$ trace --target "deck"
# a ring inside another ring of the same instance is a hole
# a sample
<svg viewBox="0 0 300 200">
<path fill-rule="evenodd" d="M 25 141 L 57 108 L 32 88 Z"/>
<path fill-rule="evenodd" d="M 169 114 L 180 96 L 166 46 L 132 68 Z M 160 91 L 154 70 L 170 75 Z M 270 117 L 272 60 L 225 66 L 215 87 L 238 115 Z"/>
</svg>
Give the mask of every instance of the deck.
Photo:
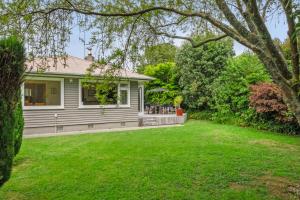
<svg viewBox="0 0 300 200">
<path fill-rule="evenodd" d="M 157 126 L 168 125 L 179 124 L 183 124 L 187 119 L 187 115 L 185 112 L 183 116 L 176 116 L 176 114 L 144 114 L 139 116 L 139 126 Z"/>
</svg>

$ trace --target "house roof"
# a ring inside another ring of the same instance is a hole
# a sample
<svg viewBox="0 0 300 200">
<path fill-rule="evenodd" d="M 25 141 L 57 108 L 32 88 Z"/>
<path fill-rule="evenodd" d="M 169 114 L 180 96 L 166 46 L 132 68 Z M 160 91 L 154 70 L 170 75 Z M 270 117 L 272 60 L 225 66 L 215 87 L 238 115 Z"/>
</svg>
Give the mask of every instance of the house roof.
<svg viewBox="0 0 300 200">
<path fill-rule="evenodd" d="M 27 69 L 27 74 L 38 74 L 42 73 L 48 75 L 72 76 L 83 76 L 86 74 L 87 70 L 93 62 L 91 61 L 72 56 L 68 56 L 66 60 L 61 59 L 57 59 L 56 65 L 53 58 L 43 59 L 36 59 L 33 61 L 26 63 Z M 154 78 L 144 75 L 133 72 L 127 69 L 118 69 L 115 73 L 117 77 L 124 78 L 143 80 L 153 80 Z M 104 75 L 105 69 L 109 69 L 109 66 L 104 66 L 103 69 L 96 69 L 93 73 L 93 75 L 98 76 Z"/>
</svg>

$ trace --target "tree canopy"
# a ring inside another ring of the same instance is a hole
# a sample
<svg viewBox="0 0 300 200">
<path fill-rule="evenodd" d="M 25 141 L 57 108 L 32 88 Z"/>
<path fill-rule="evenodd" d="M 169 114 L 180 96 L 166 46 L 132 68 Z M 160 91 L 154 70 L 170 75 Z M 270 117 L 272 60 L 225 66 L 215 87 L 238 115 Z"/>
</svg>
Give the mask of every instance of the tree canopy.
<svg viewBox="0 0 300 200">
<path fill-rule="evenodd" d="M 144 51 L 147 46 L 163 42 L 170 42 L 175 39 L 181 39 L 189 41 L 193 47 L 199 47 L 208 42 L 220 40 L 226 37 L 230 37 L 254 52 L 261 61 L 274 80 L 284 92 L 284 98 L 300 123 L 300 102 L 298 94 L 300 90 L 299 63 L 299 36 L 297 36 L 297 27 L 299 29 L 299 7 L 300 2 L 296 0 L 237 0 L 233 1 L 219 0 L 201 0 L 197 1 L 185 0 L 174 1 L 164 0 L 145 1 L 127 0 L 109 0 L 105 1 L 95 0 L 65 0 L 61 1 L 53 0 L 40 1 L 36 0 L 1 0 L 0 5 L 1 16 L 0 21 L 0 35 L 6 35 L 12 33 L 22 35 L 32 56 L 52 56 L 64 55 L 64 50 L 75 22 L 84 30 L 89 30 L 92 34 L 90 45 L 97 44 L 102 52 L 106 52 L 105 58 L 117 66 L 123 65 L 128 59 L 135 63 L 137 55 Z M 267 27 L 267 23 L 275 17 L 277 17 L 286 22 L 291 51 L 291 71 L 283 53 L 273 40 L 270 32 Z M 207 30 L 214 31 L 216 36 L 200 41 L 194 40 L 193 36 L 202 33 Z"/>
<path fill-rule="evenodd" d="M 157 45 L 146 47 L 144 54 L 142 55 L 141 56 L 139 65 L 137 67 L 137 71 L 141 73 L 143 73 L 145 66 L 150 65 L 156 65 L 160 63 L 175 62 L 176 48 L 174 45 L 166 43 L 162 43 Z"/>
<path fill-rule="evenodd" d="M 153 46 L 147 47 L 145 50 L 144 59 L 145 57 L 145 64 L 150 65 L 155 65 L 161 63 L 169 62 L 173 62 L 175 61 L 176 47 L 176 46 L 167 43 L 163 43 Z"/>
<path fill-rule="evenodd" d="M 231 118 L 241 121 L 246 121 L 252 113 L 251 110 L 249 113 L 249 101 L 250 85 L 255 84 L 262 82 L 270 82 L 270 78 L 259 59 L 254 55 L 246 53 L 230 59 L 229 59 L 224 70 L 221 73 L 219 77 L 215 79 L 214 83 L 212 85 L 212 98 L 210 103 L 212 108 L 215 112 L 213 117 L 219 121 L 225 121 Z"/>
<path fill-rule="evenodd" d="M 182 90 L 183 95 L 185 100 L 185 104 L 191 109 L 208 109 L 208 103 L 212 95 L 211 96 L 212 90 L 211 86 L 213 82 L 220 74 L 225 67 L 227 61 L 233 54 L 233 45 L 231 40 L 224 40 L 222 41 L 212 42 L 197 48 L 193 48 L 189 43 L 185 43 L 178 51 L 176 58 L 176 62 L 179 80 L 179 84 Z M 200 40 L 206 37 L 211 37 L 211 33 L 197 38 Z"/>
<path fill-rule="evenodd" d="M 147 75 L 157 78 L 155 80 L 148 82 L 150 83 L 145 83 L 145 91 L 146 91 L 145 95 L 146 105 L 147 103 L 154 104 L 158 104 L 162 105 L 166 104 L 168 105 L 172 105 L 175 97 L 180 94 L 179 93 L 178 78 L 176 70 L 177 70 L 175 63 L 171 62 L 168 62 L 164 63 L 160 63 L 156 65 L 147 65 L 144 70 L 144 74 Z M 162 89 L 162 91 L 161 92 L 157 91 L 155 92 L 150 90 L 155 90 L 157 89 Z"/>
<path fill-rule="evenodd" d="M 10 38 L 0 40 L 0 142 L 0 188 L 10 177 L 14 156 L 18 153 L 21 142 L 23 127 L 23 117 L 22 112 L 19 112 L 18 109 L 21 98 L 21 92 L 20 90 L 25 69 L 24 65 L 25 59 L 25 52 L 23 47 L 23 43 L 14 37 L 8 37 Z"/>
</svg>

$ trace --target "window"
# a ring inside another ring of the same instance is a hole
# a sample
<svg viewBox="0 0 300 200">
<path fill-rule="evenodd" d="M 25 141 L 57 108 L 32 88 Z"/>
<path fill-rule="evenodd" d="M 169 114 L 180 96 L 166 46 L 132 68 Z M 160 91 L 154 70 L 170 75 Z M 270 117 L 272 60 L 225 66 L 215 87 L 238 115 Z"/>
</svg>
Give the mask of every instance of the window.
<svg viewBox="0 0 300 200">
<path fill-rule="evenodd" d="M 103 89 L 99 89 L 98 96 L 101 100 L 100 102 L 105 102 L 106 105 L 116 105 L 117 103 L 118 93 L 118 89 L 117 84 L 111 84 L 109 88 Z M 98 100 L 97 97 L 96 86 L 94 85 L 89 84 L 88 86 L 82 87 L 82 93 L 81 91 L 82 97 L 82 105 L 98 105 L 100 104 Z"/>
<path fill-rule="evenodd" d="M 127 84 L 120 84 L 120 105 L 128 105 L 129 103 L 129 85 Z"/>
<path fill-rule="evenodd" d="M 24 108 L 59 108 L 57 107 L 62 108 L 63 106 L 63 79 L 51 79 L 45 78 L 44 80 L 37 78 L 31 78 L 33 79 L 28 79 L 24 81 L 23 91 L 23 95 L 24 97 L 23 102 Z"/>
<path fill-rule="evenodd" d="M 130 89 L 129 90 L 130 86 L 128 82 L 124 83 L 113 83 L 109 85 L 109 88 L 101 89 L 103 88 L 97 88 L 97 91 L 96 88 L 98 86 L 91 84 L 85 85 L 84 86 L 80 80 L 80 107 L 87 108 L 96 108 L 100 106 L 103 107 L 128 107 L 130 103 L 130 97 L 129 93 Z"/>
</svg>

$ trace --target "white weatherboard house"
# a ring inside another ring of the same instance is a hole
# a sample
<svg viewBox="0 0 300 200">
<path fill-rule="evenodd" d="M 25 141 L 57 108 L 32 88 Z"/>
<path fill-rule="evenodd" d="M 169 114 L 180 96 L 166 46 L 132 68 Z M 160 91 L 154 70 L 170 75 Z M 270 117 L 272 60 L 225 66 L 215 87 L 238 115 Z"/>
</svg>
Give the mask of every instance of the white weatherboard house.
<svg viewBox="0 0 300 200">
<path fill-rule="evenodd" d="M 26 73 L 25 80 L 22 86 L 22 97 L 25 125 L 24 134 L 31 134 L 52 133 L 78 131 L 126 127 L 133 127 L 138 126 L 139 118 L 139 113 L 143 113 L 144 103 L 143 104 L 144 92 L 143 86 L 145 81 L 151 80 L 154 78 L 124 70 L 120 72 L 121 81 L 114 83 L 108 95 L 112 97 L 109 100 L 109 105 L 99 105 L 95 97 L 95 89 L 91 88 L 82 87 L 82 82 L 86 72 L 92 63 L 92 59 L 89 59 L 90 54 L 86 59 L 82 59 L 70 56 L 66 59 L 66 65 L 58 61 L 55 67 L 50 67 L 43 73 L 38 72 L 34 62 L 26 64 L 32 69 Z"/>
</svg>

